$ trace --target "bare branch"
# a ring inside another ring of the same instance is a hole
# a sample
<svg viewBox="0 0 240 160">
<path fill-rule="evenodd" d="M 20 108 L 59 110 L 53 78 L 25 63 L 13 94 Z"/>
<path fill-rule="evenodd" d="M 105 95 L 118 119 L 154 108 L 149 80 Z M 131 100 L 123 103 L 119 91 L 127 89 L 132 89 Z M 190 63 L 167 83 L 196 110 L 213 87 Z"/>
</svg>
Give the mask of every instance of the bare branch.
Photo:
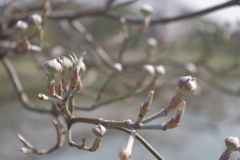
<svg viewBox="0 0 240 160">
<path fill-rule="evenodd" d="M 47 150 L 38 150 L 31 145 L 28 141 L 19 134 L 18 135 L 19 138 L 26 148 L 21 148 L 21 151 L 24 153 L 29 154 L 27 153 L 32 153 L 40 155 L 49 154 L 56 150 L 57 149 L 63 146 L 65 134 L 65 132 L 56 120 L 54 120 L 54 123 L 53 121 L 57 134 L 57 141 L 55 145 L 51 148 Z"/>
<path fill-rule="evenodd" d="M 54 110 L 41 108 L 30 103 L 27 95 L 24 91 L 24 90 L 20 81 L 14 68 L 11 63 L 7 57 L 2 57 L 1 59 L 4 66 L 13 84 L 18 97 L 23 106 L 27 109 L 35 112 L 42 113 L 47 114 L 45 113 L 51 114 L 53 112 L 57 112 L 54 114 L 59 114 L 61 113 L 57 110 Z"/>
<path fill-rule="evenodd" d="M 105 10 L 97 8 L 97 9 L 92 10 L 88 11 L 84 11 L 72 13 L 52 13 L 46 16 L 48 19 L 53 20 L 67 19 L 70 20 L 78 19 L 83 17 L 98 16 L 108 18 L 119 21 L 122 16 L 123 15 L 110 14 L 112 13 L 105 12 Z M 210 7 L 206 9 L 199 11 L 174 17 L 172 18 L 163 18 L 152 20 L 151 19 L 150 25 L 159 24 L 167 23 L 180 20 L 192 18 L 197 16 L 201 16 L 211 12 L 236 5 L 239 5 L 239 0 L 233 0 L 217 5 L 213 7 Z M 10 22 L 10 24 L 12 24 L 18 20 L 21 19 L 26 19 L 32 13 L 24 13 L 26 14 L 21 14 L 14 16 L 13 17 Z M 128 23 L 137 24 L 143 24 L 144 22 L 144 20 L 140 19 L 134 19 L 126 18 L 126 22 Z"/>
<path fill-rule="evenodd" d="M 154 156 L 159 160 L 165 160 L 151 145 L 142 137 L 137 133 L 136 134 L 136 139 L 146 147 L 153 155 Z M 130 134 L 131 132 L 130 130 L 123 128 L 116 128 L 116 129 L 124 132 Z"/>
</svg>

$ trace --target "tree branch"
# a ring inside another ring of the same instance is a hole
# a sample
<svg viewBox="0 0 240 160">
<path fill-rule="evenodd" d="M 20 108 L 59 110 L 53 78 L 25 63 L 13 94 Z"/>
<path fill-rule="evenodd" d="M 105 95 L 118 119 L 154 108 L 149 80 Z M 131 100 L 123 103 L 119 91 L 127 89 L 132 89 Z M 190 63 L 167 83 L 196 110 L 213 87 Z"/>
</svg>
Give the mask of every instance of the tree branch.
<svg viewBox="0 0 240 160">
<path fill-rule="evenodd" d="M 55 20 L 66 19 L 71 20 L 78 19 L 83 17 L 98 16 L 108 18 L 119 21 L 122 16 L 122 15 L 113 14 L 105 11 L 104 9 L 98 8 L 97 9 L 86 11 L 77 12 L 73 13 L 64 13 L 58 12 L 52 13 L 46 16 L 49 20 Z M 152 25 L 157 24 L 162 24 L 180 20 L 192 18 L 198 16 L 204 15 L 211 12 L 232 6 L 237 5 L 239 5 L 239 0 L 232 0 L 221 4 L 217 5 L 203 10 L 174 17 L 170 18 L 161 18 L 159 19 L 151 20 L 150 24 Z M 27 19 L 29 15 L 33 14 L 31 13 L 26 13 L 24 14 L 14 15 L 10 22 L 10 24 L 15 24 L 13 23 L 20 19 Z M 144 23 L 144 19 L 140 19 L 126 18 L 126 22 L 129 23 L 136 24 L 140 24 Z M 40 14 L 43 14 L 41 11 Z"/>
<path fill-rule="evenodd" d="M 40 108 L 39 107 L 34 105 L 30 103 L 27 95 L 24 91 L 24 90 L 15 70 L 8 58 L 5 56 L 6 57 L 2 57 L 1 59 L 6 71 L 8 74 L 13 84 L 18 97 L 23 106 L 27 109 L 33 111 L 40 113 L 45 113 L 43 114 L 49 113 L 56 114 L 60 114 L 62 113 L 58 110 L 55 110 Z"/>
</svg>

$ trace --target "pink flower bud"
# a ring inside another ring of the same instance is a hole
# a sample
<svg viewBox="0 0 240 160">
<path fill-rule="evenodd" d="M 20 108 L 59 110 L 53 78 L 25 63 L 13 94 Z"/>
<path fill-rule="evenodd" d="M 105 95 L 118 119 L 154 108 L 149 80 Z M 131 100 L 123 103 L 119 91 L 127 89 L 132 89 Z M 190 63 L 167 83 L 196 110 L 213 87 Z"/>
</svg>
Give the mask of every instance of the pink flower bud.
<svg viewBox="0 0 240 160">
<path fill-rule="evenodd" d="M 228 150 L 233 151 L 239 151 L 240 147 L 240 145 L 238 137 L 229 137 L 225 139 L 225 144 Z"/>
<path fill-rule="evenodd" d="M 63 66 L 63 70 L 64 69 L 72 70 L 72 61 L 66 57 L 64 56 L 60 57 L 60 60 Z"/>
<path fill-rule="evenodd" d="M 28 28 L 28 24 L 25 22 L 20 20 L 18 21 L 17 22 L 14 27 L 14 30 L 18 32 L 18 33 L 22 33 Z"/>
<path fill-rule="evenodd" d="M 149 64 L 146 65 L 145 65 L 142 67 L 143 71 L 146 71 L 144 72 L 151 76 L 154 76 L 155 72 L 154 66 Z"/>
<path fill-rule="evenodd" d="M 196 78 L 192 78 L 191 76 L 182 76 L 184 77 L 180 77 L 178 80 L 178 86 L 179 90 L 183 93 L 191 93 L 195 91 L 197 87 L 197 85 Z"/>
<path fill-rule="evenodd" d="M 48 72 L 51 76 L 53 76 L 58 73 L 62 71 L 62 64 L 55 59 L 48 61 L 44 64 L 44 67 Z"/>
<path fill-rule="evenodd" d="M 196 73 L 197 71 L 197 66 L 196 68 L 195 64 L 191 63 L 187 63 L 185 66 L 186 70 L 192 73 Z"/>
<path fill-rule="evenodd" d="M 158 45 L 158 43 L 156 39 L 152 37 L 150 37 L 147 42 L 150 47 L 154 47 Z"/>
<path fill-rule="evenodd" d="M 161 75 L 165 75 L 166 72 L 164 66 L 162 65 L 159 65 L 155 66 L 155 72 L 158 77 L 163 76 Z"/>
<path fill-rule="evenodd" d="M 37 14 L 35 14 L 31 15 L 28 19 L 29 20 L 27 20 L 29 25 L 36 25 L 37 26 L 41 24 L 42 23 L 42 19 L 41 15 Z"/>
<path fill-rule="evenodd" d="M 86 70 L 86 66 L 84 62 L 82 62 L 81 66 L 80 71 L 84 72 Z"/>
<path fill-rule="evenodd" d="M 129 152 L 127 152 L 125 148 L 122 148 L 119 154 L 120 159 L 123 160 L 128 160 L 131 156 Z"/>
<path fill-rule="evenodd" d="M 185 100 L 184 102 L 183 100 L 180 104 L 179 102 L 178 109 L 176 116 L 166 123 L 164 125 L 164 130 L 171 129 L 172 129 L 180 125 L 180 122 L 185 112 L 186 106 Z"/>
<path fill-rule="evenodd" d="M 148 5 L 149 4 L 144 4 L 141 8 L 141 12 L 143 16 L 147 16 L 151 14 L 153 11 L 153 10 L 152 6 Z"/>
<path fill-rule="evenodd" d="M 71 53 L 73 54 L 68 56 L 72 59 L 71 60 L 73 65 L 73 70 L 77 69 L 78 71 L 79 72 L 82 67 L 86 67 L 85 66 L 85 64 L 83 64 L 83 58 L 86 53 L 85 51 L 81 56 L 80 58 L 76 58 L 78 57 L 74 54 L 76 53 Z M 83 69 L 84 72 L 84 68 Z"/>
<path fill-rule="evenodd" d="M 31 150 L 26 148 L 21 148 L 20 151 L 25 154 L 27 154 L 31 153 Z"/>
<path fill-rule="evenodd" d="M 99 125 L 94 126 L 92 130 L 92 132 L 96 137 L 97 138 L 101 138 L 105 136 L 106 132 L 106 128 L 103 126 L 99 124 Z"/>
<path fill-rule="evenodd" d="M 154 91 L 150 91 L 144 103 L 142 104 L 141 105 L 140 110 L 140 114 L 142 117 L 146 115 L 149 110 L 149 107 L 152 102 Z"/>
<path fill-rule="evenodd" d="M 31 143 L 27 141 L 22 135 L 18 134 L 17 135 L 19 139 L 24 145 L 25 146 L 31 149 L 34 147 L 30 144 Z"/>
<path fill-rule="evenodd" d="M 112 67 L 114 71 L 121 72 L 122 71 L 122 67 L 121 63 L 114 63 Z"/>
<path fill-rule="evenodd" d="M 166 113 L 168 113 L 177 108 L 180 104 L 180 103 L 184 103 L 186 101 L 180 100 L 179 101 L 172 103 L 167 107 L 164 109 Z"/>
</svg>

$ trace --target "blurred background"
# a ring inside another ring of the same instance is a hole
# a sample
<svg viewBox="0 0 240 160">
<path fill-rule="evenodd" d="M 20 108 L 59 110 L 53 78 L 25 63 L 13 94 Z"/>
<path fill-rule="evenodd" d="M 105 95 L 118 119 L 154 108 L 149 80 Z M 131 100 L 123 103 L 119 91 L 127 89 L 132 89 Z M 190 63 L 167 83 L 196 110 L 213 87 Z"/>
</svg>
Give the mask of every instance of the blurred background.
<svg viewBox="0 0 240 160">
<path fill-rule="evenodd" d="M 190 75 L 197 78 L 198 88 L 196 93 L 185 96 L 187 108 L 180 127 L 167 131 L 149 130 L 137 131 L 167 160 L 182 159 L 186 160 L 191 159 L 197 160 L 210 159 L 218 159 L 225 149 L 224 139 L 230 136 L 238 137 L 240 130 L 238 126 L 238 121 L 240 117 L 239 99 L 240 77 L 239 67 L 240 63 L 239 50 L 240 35 L 239 6 L 234 6 L 202 16 L 163 24 L 151 25 L 145 33 L 139 33 L 140 24 L 126 24 L 130 39 L 122 59 L 123 71 L 120 76 L 110 82 L 103 95 L 103 101 L 117 96 L 126 94 L 136 82 L 142 71 L 142 64 L 164 65 L 167 73 L 157 80 L 153 102 L 148 115 L 155 113 L 168 105 L 177 88 L 178 77 Z M 32 154 L 26 155 L 18 150 L 23 146 L 17 137 L 17 133 L 21 134 L 38 149 L 47 149 L 54 145 L 56 141 L 55 130 L 52 123 L 53 119 L 50 115 L 43 115 L 26 110 L 19 101 L 9 77 L 3 66 L 0 64 L 0 142 L 0 159 L 23 160 L 29 159 L 33 160 L 98 159 L 118 159 L 120 148 L 126 145 L 128 139 L 128 135 L 117 130 L 107 130 L 107 134 L 102 140 L 101 147 L 93 153 L 70 148 L 66 142 L 63 147 L 50 154 L 41 156 Z M 44 38 L 43 45 L 43 52 L 12 53 L 9 57 L 15 68 L 26 92 L 31 102 L 45 108 L 50 108 L 50 104 L 37 99 L 37 93 L 46 93 L 45 74 L 41 68 L 45 61 L 74 52 L 79 55 L 84 51 L 88 52 L 85 59 L 87 69 L 82 75 L 83 89 L 76 99 L 76 104 L 83 106 L 91 106 L 110 72 L 94 54 L 94 49 L 81 33 L 63 19 L 58 21 L 45 18 L 44 27 Z M 139 10 L 143 4 L 150 4 L 154 10 L 151 15 L 152 19 L 171 17 L 193 12 L 226 2 L 214 0 L 204 1 L 168 0 L 140 0 L 126 6 L 110 12 L 132 18 L 144 19 Z M 121 23 L 117 20 L 110 19 L 102 16 L 79 17 L 81 23 L 111 58 L 116 62 L 124 40 L 122 32 Z M 91 111 L 76 111 L 75 116 L 96 117 L 115 120 L 137 119 L 140 104 L 144 101 L 148 92 L 144 92 L 126 99 L 102 106 Z M 105 0 L 90 1 L 86 0 L 74 0 L 66 1 L 52 0 L 52 12 L 86 11 L 94 9 L 105 4 Z M 10 15 L 22 14 L 41 10 L 44 1 L 24 0 L 11 2 L 13 6 Z M 91 146 L 94 139 L 90 129 L 94 126 L 79 123 L 73 126 L 73 140 L 80 143 L 83 137 L 87 138 L 87 145 Z M 147 159 L 156 159 L 136 139 L 133 149 L 132 160 Z M 19 35 L 13 34 L 6 40 L 1 40 L 0 48 L 4 49 L 5 42 L 19 42 Z M 166 122 L 176 115 L 174 111 L 166 117 L 155 120 L 153 124 Z M 6 17 L 4 8 L 9 1 L 1 1 L 1 23 L 3 23 Z M 240 157 L 238 153 L 233 153 L 230 160 L 235 160 Z M 104 67 L 99 69 L 95 66 L 99 64 Z M 32 44 L 38 44 L 37 40 L 32 40 Z M 150 37 L 156 45 L 152 45 Z M 145 58 L 151 52 L 151 57 Z M 116 4 L 124 1 L 117 0 Z"/>
</svg>

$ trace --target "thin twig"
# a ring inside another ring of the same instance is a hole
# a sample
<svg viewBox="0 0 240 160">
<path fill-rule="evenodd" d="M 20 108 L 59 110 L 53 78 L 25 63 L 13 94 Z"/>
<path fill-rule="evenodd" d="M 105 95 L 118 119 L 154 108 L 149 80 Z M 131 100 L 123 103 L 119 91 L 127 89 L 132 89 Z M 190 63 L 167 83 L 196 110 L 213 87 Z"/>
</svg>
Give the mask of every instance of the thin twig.
<svg viewBox="0 0 240 160">
<path fill-rule="evenodd" d="M 111 103 L 114 102 L 121 100 L 123 100 L 132 96 L 135 95 L 139 94 L 147 90 L 148 90 L 148 88 L 144 88 L 144 89 L 134 92 L 130 92 L 126 94 L 125 95 L 110 99 L 111 100 L 107 100 L 97 104 L 95 104 L 90 107 L 75 106 L 75 109 L 83 110 L 88 111 L 90 111 L 94 109 L 103 105 L 106 105 Z"/>
<path fill-rule="evenodd" d="M 21 141 L 22 141 L 26 148 L 22 148 L 21 151 L 24 152 L 24 149 L 28 150 L 29 152 L 27 153 L 33 153 L 39 155 L 49 154 L 56 150 L 57 149 L 63 146 L 65 136 L 65 132 L 56 120 L 54 120 L 54 124 L 57 134 L 57 141 L 55 145 L 51 148 L 47 150 L 38 150 L 35 148 L 19 134 L 18 136 Z M 25 144 L 25 143 L 30 145 L 30 149 L 27 144 L 27 147 Z"/>
<path fill-rule="evenodd" d="M 1 58 L 1 59 L 6 71 L 8 74 L 10 78 L 19 99 L 23 106 L 27 109 L 35 112 L 42 113 L 47 114 L 45 113 L 51 114 L 53 111 L 54 110 L 52 110 L 41 108 L 30 103 L 27 95 L 24 91 L 24 90 L 17 74 L 12 64 L 6 56 L 4 57 Z M 58 112 L 60 115 L 60 111 L 56 110 L 55 109 L 54 112 Z"/>
<path fill-rule="evenodd" d="M 146 147 L 146 149 L 150 151 L 153 155 L 154 156 L 159 160 L 165 160 L 151 145 L 142 137 L 137 133 L 136 134 L 136 139 Z M 116 128 L 116 129 L 124 132 L 130 134 L 131 132 L 130 130 L 123 128 Z"/>
<path fill-rule="evenodd" d="M 101 88 L 98 94 L 97 98 L 94 103 L 95 104 L 97 104 L 101 99 L 102 94 L 110 82 L 110 81 L 114 74 L 114 72 L 112 72 L 107 79 L 104 84 Z"/>
<path fill-rule="evenodd" d="M 112 64 L 113 64 L 113 60 L 112 60 L 101 46 L 95 41 L 93 37 L 85 28 L 79 21 L 75 20 L 72 23 L 72 24 L 77 30 L 78 31 L 81 33 L 87 42 L 95 51 L 99 57 L 103 62 L 104 64 L 110 68 L 111 68 Z"/>
<path fill-rule="evenodd" d="M 88 11 L 83 11 L 72 13 L 52 13 L 46 16 L 50 20 L 56 20 L 65 19 L 72 20 L 82 18 L 82 17 L 97 16 L 108 18 L 119 21 L 119 19 L 123 16 L 121 15 L 114 14 L 106 12 L 105 11 L 105 10 L 97 8 L 97 9 L 92 10 Z M 149 23 L 152 25 L 156 24 L 160 24 L 167 23 L 180 20 L 192 18 L 198 16 L 204 15 L 211 12 L 225 8 L 236 5 L 239 5 L 239 0 L 230 0 L 230 1 L 205 9 L 199 11 L 178 16 L 171 18 L 162 18 L 153 20 Z M 14 15 L 10 21 L 9 22 L 10 24 L 14 24 L 17 20 L 22 19 L 24 20 L 25 19 L 30 15 L 33 13 L 23 13 L 25 14 Z M 142 19 L 138 19 L 126 18 L 126 22 L 134 24 L 141 24 L 145 21 Z"/>
</svg>

